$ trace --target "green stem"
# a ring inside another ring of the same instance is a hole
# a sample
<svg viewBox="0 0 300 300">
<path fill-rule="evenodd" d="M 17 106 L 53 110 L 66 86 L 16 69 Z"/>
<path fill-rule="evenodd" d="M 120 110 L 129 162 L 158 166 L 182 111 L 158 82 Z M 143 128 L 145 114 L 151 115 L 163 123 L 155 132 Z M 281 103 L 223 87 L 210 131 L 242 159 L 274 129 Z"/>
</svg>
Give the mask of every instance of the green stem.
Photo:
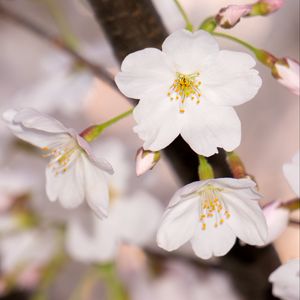
<svg viewBox="0 0 300 300">
<path fill-rule="evenodd" d="M 79 43 L 78 39 L 73 32 L 70 27 L 61 9 L 58 5 L 56 1 L 57 0 L 42 0 L 45 5 L 48 9 L 50 13 L 60 32 L 62 40 L 73 50 L 77 50 Z"/>
<path fill-rule="evenodd" d="M 240 39 L 230 35 L 224 33 L 216 32 L 212 32 L 211 31 L 212 35 L 225 38 L 235 42 L 245 47 L 249 50 L 253 52 L 257 59 L 259 61 L 266 66 L 272 69 L 274 66 L 275 62 L 279 61 L 278 60 L 275 56 L 265 50 L 259 49 L 244 41 Z"/>
<path fill-rule="evenodd" d="M 204 30 L 211 33 L 214 31 L 217 26 L 217 21 L 216 23 L 215 17 L 210 17 L 206 18 L 199 26 L 198 29 Z"/>
<path fill-rule="evenodd" d="M 216 36 L 225 38 L 233 41 L 241 45 L 242 45 L 251 51 L 255 54 L 260 50 L 258 49 L 246 42 L 240 39 L 230 35 L 224 33 L 216 32 L 212 32 L 212 34 Z"/>
<path fill-rule="evenodd" d="M 131 108 L 131 109 L 101 124 L 95 125 L 92 126 L 86 129 L 80 134 L 86 141 L 90 142 L 97 138 L 106 128 L 112 125 L 122 119 L 128 116 L 133 112 L 133 108 Z"/>
<path fill-rule="evenodd" d="M 214 178 L 214 172 L 212 166 L 210 165 L 205 157 L 201 155 L 198 156 L 199 160 L 199 164 L 198 171 L 199 179 L 201 180 L 205 180 Z"/>
<path fill-rule="evenodd" d="M 193 31 L 193 26 L 187 15 L 187 14 L 184 9 L 180 2 L 178 0 L 174 0 L 174 4 L 175 3 L 183 18 L 186 24 L 186 29 L 190 31 Z"/>
</svg>

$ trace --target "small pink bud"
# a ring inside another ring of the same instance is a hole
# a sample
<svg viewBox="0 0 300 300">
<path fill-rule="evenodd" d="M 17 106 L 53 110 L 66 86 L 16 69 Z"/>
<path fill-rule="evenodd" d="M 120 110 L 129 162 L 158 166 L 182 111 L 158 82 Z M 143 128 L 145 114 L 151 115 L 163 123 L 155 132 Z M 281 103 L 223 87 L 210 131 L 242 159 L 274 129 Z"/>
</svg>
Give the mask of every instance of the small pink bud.
<svg viewBox="0 0 300 300">
<path fill-rule="evenodd" d="M 272 71 L 273 76 L 284 86 L 290 90 L 293 93 L 299 96 L 299 62 L 289 58 L 285 58 L 278 60 L 274 65 Z"/>
<path fill-rule="evenodd" d="M 153 168 L 159 160 L 160 158 L 160 152 L 154 152 L 147 150 L 143 150 L 145 149 L 141 148 L 137 151 L 136 160 L 136 172 L 137 176 L 139 176 L 145 173 L 149 170 Z"/>
<path fill-rule="evenodd" d="M 251 10 L 252 6 L 250 5 L 230 5 L 226 7 L 221 9 L 217 15 L 216 18 L 218 25 L 224 28 L 231 28 L 235 26 L 240 20 L 243 17 L 249 14 Z"/>
<path fill-rule="evenodd" d="M 30 266 L 21 272 L 18 277 L 17 280 L 18 285 L 23 288 L 29 290 L 36 288 L 40 280 L 41 276 L 41 269 L 36 266 Z"/>
<path fill-rule="evenodd" d="M 282 7 L 284 3 L 284 0 L 260 0 L 253 4 L 252 7 L 251 11 L 249 15 L 251 16 L 255 16 L 259 15 L 262 16 L 267 15 L 276 11 Z"/>
</svg>

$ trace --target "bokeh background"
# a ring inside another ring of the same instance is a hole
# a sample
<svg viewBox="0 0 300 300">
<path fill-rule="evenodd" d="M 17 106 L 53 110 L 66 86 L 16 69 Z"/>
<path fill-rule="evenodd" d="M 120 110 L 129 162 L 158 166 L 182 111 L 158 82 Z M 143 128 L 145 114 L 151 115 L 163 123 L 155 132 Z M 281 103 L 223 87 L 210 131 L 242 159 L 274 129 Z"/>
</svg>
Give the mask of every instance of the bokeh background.
<svg viewBox="0 0 300 300">
<path fill-rule="evenodd" d="M 52 87 L 46 86 L 42 94 L 33 94 L 37 86 L 46 81 L 50 74 L 59 76 L 68 63 L 68 58 L 49 43 L 33 34 L 26 29 L 14 24 L 0 14 L 0 113 L 12 106 L 31 106 L 61 118 L 69 125 L 79 130 L 95 122 L 99 123 L 129 108 L 129 104 L 106 84 L 98 80 L 94 80 L 87 94 L 79 100 L 76 96 L 76 90 L 71 84 L 66 95 L 69 102 L 64 106 L 56 99 L 47 99 L 47 90 Z M 271 77 L 270 70 L 258 63 L 257 67 L 263 79 L 263 85 L 255 99 L 236 109 L 242 121 L 242 143 L 237 150 L 244 162 L 249 173 L 255 176 L 265 201 L 292 199 L 294 195 L 283 175 L 282 166 L 299 150 L 299 99 L 279 84 Z M 244 18 L 230 33 L 239 37 L 258 47 L 269 51 L 280 57 L 287 56 L 299 60 L 299 0 L 286 0 L 284 7 L 277 12 L 267 17 Z M 116 73 L 119 67 L 113 55 L 110 45 L 85 2 L 78 0 L 63 0 L 56 3 L 65 16 L 65 20 L 80 42 L 80 48 L 83 55 L 108 69 L 111 73 Z M 44 161 L 36 158 L 36 154 L 29 154 L 24 150 L 15 147 L 10 134 L 1 123 L 0 128 L 1 149 L 0 154 L 1 170 L 12 170 L 25 173 L 33 179 L 40 187 L 42 202 L 37 204 L 43 213 L 56 214 L 58 208 L 48 202 L 43 192 L 44 182 L 42 176 Z M 162 202 L 167 203 L 173 193 L 181 184 L 164 158 L 155 169 L 142 178 L 135 179 L 131 187 L 144 186 Z M 25 17 L 50 33 L 60 34 L 49 10 L 49 0 L 0 0 L 1 4 L 18 14 Z M 129 118 L 108 129 L 103 138 L 113 136 L 123 141 L 128 149 L 127 159 L 131 164 L 133 174 L 135 153 L 142 143 L 132 131 L 133 120 Z M 216 13 L 220 8 L 232 3 L 232 1 L 218 0 L 203 1 L 195 0 L 180 0 L 194 25 L 200 24 L 203 19 Z M 184 22 L 172 0 L 153 0 L 155 5 L 169 32 L 184 27 Z M 299 239 L 297 229 L 291 226 L 282 238 L 275 242 L 283 262 L 299 253 Z M 64 293 L 73 287 L 83 267 L 74 264 L 63 274 L 59 284 L 51 291 L 53 299 L 67 299 Z M 236 299 L 234 293 L 221 275 L 217 273 L 210 276 L 205 285 L 208 292 L 212 286 L 224 286 L 222 299 Z M 169 275 L 182 284 L 188 286 L 196 278 L 191 275 L 183 281 L 180 276 L 186 273 L 185 266 L 175 264 L 170 267 Z M 222 48 L 247 51 L 237 44 L 219 39 Z M 198 299 L 213 299 L 218 294 L 202 294 L 202 298 Z M 161 293 L 168 294 L 173 287 L 167 283 Z M 177 299 L 189 299 L 176 293 Z M 235 0 L 235 5 L 249 2 Z M 149 299 L 140 296 L 136 299 Z M 60 95 L 58 99 L 64 98 Z"/>
</svg>

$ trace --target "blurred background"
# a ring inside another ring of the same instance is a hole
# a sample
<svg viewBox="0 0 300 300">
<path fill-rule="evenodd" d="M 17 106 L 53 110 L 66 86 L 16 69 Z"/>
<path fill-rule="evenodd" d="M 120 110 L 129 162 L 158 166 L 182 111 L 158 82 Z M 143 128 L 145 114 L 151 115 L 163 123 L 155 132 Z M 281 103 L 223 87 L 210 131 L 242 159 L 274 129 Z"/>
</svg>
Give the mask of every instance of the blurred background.
<svg viewBox="0 0 300 300">
<path fill-rule="evenodd" d="M 29 30 L 12 22 L 0 13 L 0 113 L 11 107 L 32 107 L 55 116 L 65 124 L 80 131 L 93 123 L 99 123 L 124 111 L 130 107 L 127 101 L 105 84 L 88 72 L 69 77 L 69 71 L 72 66 L 72 58 Z M 257 67 L 263 79 L 263 85 L 255 99 L 237 108 L 238 113 L 242 121 L 242 142 L 237 151 L 245 164 L 249 173 L 254 175 L 257 181 L 265 203 L 275 200 L 287 200 L 295 197 L 282 172 L 282 165 L 290 160 L 299 149 L 299 99 L 278 83 L 270 74 L 270 70 L 258 63 Z M 139 249 L 124 247 L 117 257 L 119 269 L 124 269 L 126 281 L 133 299 L 213 299 L 217 297 L 224 299 L 242 299 L 222 271 L 204 265 L 200 270 L 192 263 L 174 259 L 167 262 L 163 272 L 155 265 L 151 265 L 152 275 L 145 275 L 145 256 Z M 87 3 L 83 0 L 0 0 L 0 4 L 11 11 L 29 20 L 45 31 L 58 36 L 62 33 L 60 27 L 73 34 L 80 53 L 91 61 L 101 65 L 114 74 L 118 71 L 119 66 L 104 34 L 96 21 Z M 22 143 L 16 141 L 1 123 L 0 128 L 1 141 L 0 158 L 0 199 L 13 195 L 16 198 L 29 194 L 35 211 L 44 218 L 51 220 L 64 220 L 69 213 L 64 211 L 59 205 L 48 201 L 44 192 L 44 173 L 45 161 L 33 150 Z M 126 175 L 126 193 L 131 195 L 138 189 L 142 189 L 156 199 L 164 207 L 180 183 L 173 171 L 164 158 L 149 174 L 139 178 L 135 178 L 135 153 L 142 143 L 132 131 L 134 121 L 129 117 L 107 130 L 101 139 L 95 146 L 101 153 L 101 148 L 120 149 Z M 230 33 L 245 40 L 259 48 L 267 50 L 279 57 L 287 56 L 299 60 L 299 1 L 287 0 L 281 10 L 267 17 L 255 17 L 242 20 Z M 71 262 L 60 272 L 50 290 L 49 299 L 69 299 L 86 269 L 86 264 Z M 198 25 L 207 17 L 216 14 L 220 8 L 233 3 L 226 0 L 199 1 L 195 0 L 180 0 L 194 25 Z M 181 16 L 172 0 L 153 0 L 154 4 L 169 32 L 185 27 Z M 299 251 L 299 235 L 297 229 L 291 226 L 287 231 L 275 244 L 283 261 L 295 257 Z M 103 291 L 101 284 L 95 286 L 89 296 L 81 299 L 102 299 Z M 222 48 L 247 51 L 237 44 L 219 39 Z M 250 3 L 236 0 L 234 4 Z M 156 278 L 153 274 L 162 274 Z M 129 264 L 130 258 L 135 263 Z M 87 282 L 84 287 L 89 290 Z M 106 146 L 102 146 L 102 139 Z M 124 299 L 115 297 L 110 299 Z"/>
</svg>

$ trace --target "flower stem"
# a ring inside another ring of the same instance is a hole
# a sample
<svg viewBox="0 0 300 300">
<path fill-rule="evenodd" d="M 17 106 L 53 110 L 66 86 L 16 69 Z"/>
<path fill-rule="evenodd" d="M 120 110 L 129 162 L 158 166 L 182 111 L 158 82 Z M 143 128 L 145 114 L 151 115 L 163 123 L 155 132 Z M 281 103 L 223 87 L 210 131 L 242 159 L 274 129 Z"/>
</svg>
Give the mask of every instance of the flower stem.
<svg viewBox="0 0 300 300">
<path fill-rule="evenodd" d="M 214 178 L 214 172 L 212 166 L 210 165 L 205 157 L 201 155 L 199 155 L 199 164 L 198 171 L 199 179 L 201 180 L 205 180 Z"/>
<path fill-rule="evenodd" d="M 63 41 L 72 49 L 76 51 L 79 45 L 79 42 L 77 38 L 71 29 L 61 9 L 58 5 L 56 0 L 44 0 L 42 1 L 49 11 L 61 34 Z"/>
<path fill-rule="evenodd" d="M 183 18 L 186 24 L 186 29 L 190 31 L 193 31 L 193 26 L 191 22 L 188 17 L 188 16 L 180 2 L 178 0 L 174 0 L 174 4 L 175 3 Z"/>
<path fill-rule="evenodd" d="M 278 58 L 277 58 L 273 55 L 265 50 L 259 49 L 244 41 L 240 39 L 230 35 L 224 33 L 216 32 L 210 32 L 215 36 L 222 37 L 228 39 L 237 43 L 245 47 L 252 52 L 253 52 L 257 59 L 259 61 L 266 66 L 272 69 L 276 61 L 278 61 Z"/>
<path fill-rule="evenodd" d="M 216 23 L 215 17 L 210 17 L 206 18 L 199 26 L 198 29 L 204 30 L 211 33 L 214 31 L 217 26 L 217 21 Z"/>
<path fill-rule="evenodd" d="M 122 119 L 128 116 L 133 112 L 133 108 L 132 108 L 127 111 L 103 123 L 95 125 L 93 125 L 84 130 L 80 135 L 81 136 L 87 141 L 90 142 L 97 138 L 106 128 L 112 125 Z"/>
</svg>

